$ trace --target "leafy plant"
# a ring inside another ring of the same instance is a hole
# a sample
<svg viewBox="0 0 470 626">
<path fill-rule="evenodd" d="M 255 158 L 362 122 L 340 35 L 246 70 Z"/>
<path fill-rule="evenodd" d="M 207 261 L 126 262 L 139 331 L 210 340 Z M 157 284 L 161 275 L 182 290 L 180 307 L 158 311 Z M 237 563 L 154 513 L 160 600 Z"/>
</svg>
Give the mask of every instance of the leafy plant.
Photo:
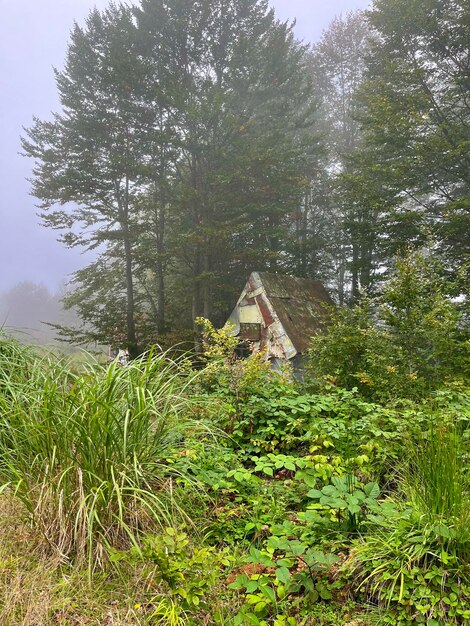
<svg viewBox="0 0 470 626">
<path fill-rule="evenodd" d="M 461 315 L 458 305 L 446 295 L 445 285 L 441 276 L 442 270 L 434 260 L 422 253 L 410 251 L 397 258 L 393 274 L 384 282 L 381 294 L 374 298 L 366 297 L 352 309 L 341 308 L 332 313 L 332 321 L 327 334 L 316 336 L 312 342 L 310 365 L 311 377 L 317 385 L 325 381 L 349 388 L 358 387 L 363 396 L 380 401 L 406 397 L 416 399 L 429 396 L 430 392 L 443 386 L 448 379 L 460 379 L 468 369 L 468 338 L 461 327 Z"/>
<path fill-rule="evenodd" d="M 379 485 L 373 481 L 364 485 L 353 475 L 347 474 L 342 476 L 333 476 L 331 480 L 332 484 L 324 486 L 321 490 L 315 489 L 310 490 L 307 494 L 308 497 L 318 500 L 320 505 L 328 507 L 336 512 L 338 520 L 342 520 L 344 515 L 346 515 L 345 520 L 347 531 L 357 531 L 361 523 L 365 518 L 367 509 L 375 506 L 380 493 Z"/>
<path fill-rule="evenodd" d="M 470 618 L 468 602 L 470 591 L 470 573 L 467 565 L 470 554 L 469 514 L 470 508 L 470 484 L 465 465 L 466 454 L 461 429 L 451 425 L 439 425 L 431 424 L 431 428 L 414 441 L 414 447 L 409 449 L 408 469 L 403 473 L 401 488 L 407 498 L 407 505 L 384 506 L 368 517 L 369 532 L 355 544 L 346 569 L 347 573 L 359 577 L 361 581 L 360 589 L 371 595 L 380 605 L 388 607 L 384 622 L 402 624 L 428 623 L 463 624 Z"/>
<path fill-rule="evenodd" d="M 264 550 L 252 548 L 246 562 L 254 565 L 255 572 L 249 575 L 244 572 L 237 575 L 235 580 L 228 586 L 232 589 L 244 592 L 245 603 L 236 617 L 234 623 L 264 624 L 258 620 L 272 615 L 281 623 L 292 623 L 292 613 L 298 609 L 298 604 L 289 600 L 294 593 L 304 606 L 308 606 L 320 599 L 329 600 L 333 597 L 325 575 L 338 559 L 333 555 L 312 549 L 298 541 L 274 536 L 270 537 Z"/>
<path fill-rule="evenodd" d="M 470 617 L 468 602 L 470 591 L 470 579 L 466 561 L 458 557 L 455 551 L 455 535 L 450 525 L 442 521 L 427 523 L 410 509 L 392 512 L 389 508 L 388 515 L 375 518 L 376 529 L 370 531 L 363 539 L 356 542 L 344 570 L 347 581 L 352 577 L 359 582 L 358 589 L 384 609 L 383 622 L 391 624 L 464 624 Z"/>
</svg>

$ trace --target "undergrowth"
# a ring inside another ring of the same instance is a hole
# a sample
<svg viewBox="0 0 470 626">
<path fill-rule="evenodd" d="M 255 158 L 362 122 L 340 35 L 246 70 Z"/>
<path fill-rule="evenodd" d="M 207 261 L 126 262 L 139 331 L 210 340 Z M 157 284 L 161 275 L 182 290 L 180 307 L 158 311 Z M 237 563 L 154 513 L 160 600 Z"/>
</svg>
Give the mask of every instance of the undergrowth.
<svg viewBox="0 0 470 626">
<path fill-rule="evenodd" d="M 41 533 L 45 546 L 63 560 L 86 561 L 90 569 L 103 564 L 108 546 L 132 545 L 138 547 L 140 533 L 170 524 L 185 514 L 174 497 L 171 483 L 182 474 L 171 469 L 166 461 L 170 453 L 184 448 L 188 431 L 193 438 L 207 434 L 207 425 L 194 417 L 197 411 L 189 411 L 189 391 L 195 377 L 163 354 L 150 353 L 123 369 L 115 362 L 107 367 L 94 363 L 78 374 L 71 373 L 65 362 L 52 357 L 39 357 L 31 350 L 3 340 L 0 346 L 0 407 L 2 414 L 0 433 L 0 480 L 22 503 L 36 529 Z M 198 406 L 197 398 L 191 396 L 191 408 Z"/>
<path fill-rule="evenodd" d="M 367 400 L 357 390 L 325 385 L 321 391 L 295 382 L 288 372 L 272 373 L 261 356 L 239 362 L 226 347 L 224 331 L 211 334 L 218 345 L 207 353 L 207 366 L 194 372 L 185 360 L 172 361 L 166 353 L 152 352 L 126 366 L 100 364 L 87 359 L 79 371 L 53 355 L 39 354 L 5 338 L 0 341 L 0 622 L 8 626 L 90 624 L 168 626 L 370 626 L 381 624 L 444 626 L 462 626 L 470 619 L 469 538 L 469 396 L 461 382 L 445 386 L 418 402 L 397 398 L 384 404 Z"/>
</svg>

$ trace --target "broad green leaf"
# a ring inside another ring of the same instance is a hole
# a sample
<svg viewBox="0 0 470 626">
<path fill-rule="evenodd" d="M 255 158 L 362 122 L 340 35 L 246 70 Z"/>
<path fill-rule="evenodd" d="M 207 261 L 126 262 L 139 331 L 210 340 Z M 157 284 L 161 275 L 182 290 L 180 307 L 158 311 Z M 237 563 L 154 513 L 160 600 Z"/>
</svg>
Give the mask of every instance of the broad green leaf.
<svg viewBox="0 0 470 626">
<path fill-rule="evenodd" d="M 323 494 L 322 493 L 320 490 L 316 489 L 312 489 L 305 495 L 310 498 L 321 498 Z"/>
<path fill-rule="evenodd" d="M 377 499 L 380 494 L 380 490 L 379 485 L 375 482 L 371 482 L 367 484 L 362 488 L 367 496 L 374 499 Z"/>
<path fill-rule="evenodd" d="M 270 602 L 275 603 L 276 599 L 275 598 L 275 592 L 273 588 L 269 585 L 264 585 L 260 587 L 261 594 L 262 593 Z"/>
<path fill-rule="evenodd" d="M 282 566 L 277 569 L 275 574 L 277 579 L 281 582 L 285 584 L 287 583 L 290 578 L 290 573 L 288 568 L 283 566 Z"/>
</svg>

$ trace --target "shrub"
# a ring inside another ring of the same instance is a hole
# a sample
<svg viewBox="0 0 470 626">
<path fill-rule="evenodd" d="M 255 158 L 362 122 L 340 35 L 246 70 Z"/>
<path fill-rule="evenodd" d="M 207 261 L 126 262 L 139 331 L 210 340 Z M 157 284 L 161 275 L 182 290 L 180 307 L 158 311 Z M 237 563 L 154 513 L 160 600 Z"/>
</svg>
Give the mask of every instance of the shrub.
<svg viewBox="0 0 470 626">
<path fill-rule="evenodd" d="M 468 365 L 468 343 L 461 328 L 459 308 L 446 294 L 445 285 L 434 262 L 417 253 L 410 253 L 396 260 L 395 273 L 385 282 L 381 295 L 375 298 L 364 297 L 360 303 L 351 309 L 340 308 L 333 312 L 328 333 L 314 337 L 310 354 L 310 378 L 314 381 L 326 380 L 350 389 L 356 386 L 364 396 L 377 400 L 389 400 L 393 398 L 405 398 L 420 399 L 453 378 L 465 375 Z"/>
</svg>

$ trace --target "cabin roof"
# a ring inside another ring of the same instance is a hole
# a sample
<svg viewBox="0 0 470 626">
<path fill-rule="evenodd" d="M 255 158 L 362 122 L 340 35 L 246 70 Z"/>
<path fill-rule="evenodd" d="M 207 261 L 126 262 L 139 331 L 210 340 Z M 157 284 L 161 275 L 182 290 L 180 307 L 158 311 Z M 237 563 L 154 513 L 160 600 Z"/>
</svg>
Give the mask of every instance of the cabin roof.
<svg viewBox="0 0 470 626">
<path fill-rule="evenodd" d="M 255 322 L 261 322 L 261 346 L 266 349 L 269 357 L 289 359 L 300 353 L 304 353 L 308 349 L 311 337 L 324 327 L 329 314 L 328 307 L 334 304 L 329 294 L 320 281 L 304 278 L 300 278 L 265 272 L 252 272 L 229 319 L 234 326 L 233 333 L 239 335 L 244 324 L 243 335 L 249 335 L 256 332 L 249 326 L 256 326 Z"/>
<path fill-rule="evenodd" d="M 327 307 L 335 305 L 328 292 L 320 281 L 306 278 L 301 278 L 271 273 L 260 272 L 259 277 L 269 299 L 280 321 L 297 352 L 302 353 L 306 351 L 309 346 L 311 337 L 324 327 L 325 321 L 328 314 Z"/>
</svg>

